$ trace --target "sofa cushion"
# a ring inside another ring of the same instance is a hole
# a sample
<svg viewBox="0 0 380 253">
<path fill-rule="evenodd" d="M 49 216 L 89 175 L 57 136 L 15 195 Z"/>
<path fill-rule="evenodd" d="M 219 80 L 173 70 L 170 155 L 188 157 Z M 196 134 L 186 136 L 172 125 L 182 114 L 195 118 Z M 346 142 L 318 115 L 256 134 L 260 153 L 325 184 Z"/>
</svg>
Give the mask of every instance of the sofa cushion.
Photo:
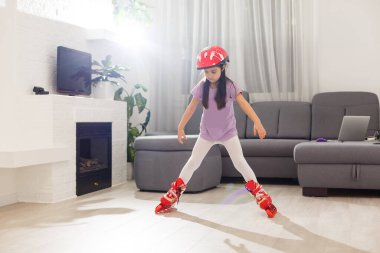
<svg viewBox="0 0 380 253">
<path fill-rule="evenodd" d="M 373 135 L 375 131 L 379 129 L 379 102 L 376 94 L 367 92 L 328 92 L 324 93 L 320 93 L 314 96 L 312 100 L 312 116 L 311 139 L 322 137 L 330 139 L 337 139 L 339 134 L 341 123 L 344 115 L 370 116 L 370 121 L 367 133 L 367 135 Z"/>
<path fill-rule="evenodd" d="M 346 115 L 362 115 L 366 116 L 367 115 L 371 116 L 371 118 L 368 126 L 367 135 L 373 135 L 376 130 L 379 130 L 379 106 L 378 101 L 372 104 L 356 105 L 350 106 L 346 106 L 345 111 L 346 111 Z"/>
<path fill-rule="evenodd" d="M 279 106 L 273 102 L 259 102 L 251 104 L 251 105 L 256 113 L 260 119 L 267 133 L 265 138 L 277 138 L 278 134 L 278 129 L 279 111 Z M 249 118 L 247 121 L 246 138 L 258 138 L 258 136 L 254 136 L 253 133 L 253 124 L 252 122 Z"/>
<path fill-rule="evenodd" d="M 256 102 L 251 105 L 260 119 L 267 132 L 266 138 L 283 139 L 310 139 L 311 111 L 311 104 L 306 102 L 282 101 L 272 101 L 270 102 Z M 247 138 L 258 138 L 258 136 L 253 136 L 253 123 L 248 119 L 246 134 Z"/>
<path fill-rule="evenodd" d="M 256 139 L 242 139 L 240 140 L 243 151 L 244 157 L 293 157 L 293 151 L 295 146 L 300 143 L 305 142 L 309 142 L 309 140 L 295 139 L 262 139 L 264 140 Z M 228 153 L 226 149 L 223 145 L 219 145 L 221 146 L 221 151 L 222 157 L 229 157 Z"/>
<path fill-rule="evenodd" d="M 315 139 L 321 137 L 329 139 L 336 139 L 339 133 L 342 120 L 345 113 L 345 108 L 342 106 L 338 106 L 334 107 L 321 105 L 313 105 L 312 110 L 313 111 L 312 118 L 312 139 Z"/>
<path fill-rule="evenodd" d="M 189 120 L 185 127 L 185 133 L 191 135 L 199 135 L 200 131 L 200 124 L 203 111 L 203 107 L 201 103 L 197 106 L 197 108 L 195 112 L 194 112 L 192 116 Z M 189 101 L 190 102 L 192 98 L 192 96 L 190 96 Z"/>
<path fill-rule="evenodd" d="M 310 139 L 311 123 L 311 107 L 310 103 L 298 102 L 292 102 L 281 108 L 280 107 L 279 118 L 278 138 L 291 139 L 295 138 L 296 139 L 300 138 L 303 139 Z"/>
<path fill-rule="evenodd" d="M 306 143 L 302 143 L 296 146 L 294 150 L 294 159 L 296 163 L 301 164 L 371 164 L 380 164 L 380 146 L 367 141 L 339 142 L 340 141 L 318 142 L 313 141 Z"/>
</svg>

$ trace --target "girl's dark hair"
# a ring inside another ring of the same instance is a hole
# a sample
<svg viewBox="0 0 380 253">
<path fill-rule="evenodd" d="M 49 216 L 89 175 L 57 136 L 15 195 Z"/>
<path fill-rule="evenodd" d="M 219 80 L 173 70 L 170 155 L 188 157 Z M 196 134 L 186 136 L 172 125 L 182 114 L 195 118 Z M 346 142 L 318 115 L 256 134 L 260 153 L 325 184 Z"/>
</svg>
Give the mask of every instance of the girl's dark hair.
<svg viewBox="0 0 380 253">
<path fill-rule="evenodd" d="M 219 110 L 225 107 L 226 103 L 226 79 L 225 70 L 222 69 L 221 75 L 218 81 L 217 90 L 217 92 L 214 99 L 216 100 L 218 110 Z M 205 84 L 204 82 L 203 90 L 202 103 L 204 107 L 204 108 L 208 109 L 209 90 L 210 86 L 210 81 L 206 79 Z"/>
</svg>

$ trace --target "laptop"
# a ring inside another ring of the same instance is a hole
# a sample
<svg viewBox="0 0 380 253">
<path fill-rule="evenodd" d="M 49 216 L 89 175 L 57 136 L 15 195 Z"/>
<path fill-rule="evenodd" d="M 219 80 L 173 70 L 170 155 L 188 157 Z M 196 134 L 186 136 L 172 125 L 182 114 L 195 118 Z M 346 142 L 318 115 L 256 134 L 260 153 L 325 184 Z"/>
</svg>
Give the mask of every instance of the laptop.
<svg viewBox="0 0 380 253">
<path fill-rule="evenodd" d="M 370 119 L 370 116 L 344 116 L 341 126 L 339 134 L 338 141 L 364 141 L 367 131 Z"/>
</svg>

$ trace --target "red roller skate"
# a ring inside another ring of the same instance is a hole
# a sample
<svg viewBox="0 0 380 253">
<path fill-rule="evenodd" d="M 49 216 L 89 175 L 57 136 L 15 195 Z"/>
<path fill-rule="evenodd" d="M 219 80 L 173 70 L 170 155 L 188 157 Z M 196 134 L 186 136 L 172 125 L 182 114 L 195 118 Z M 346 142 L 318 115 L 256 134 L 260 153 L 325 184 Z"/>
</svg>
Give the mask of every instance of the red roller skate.
<svg viewBox="0 0 380 253">
<path fill-rule="evenodd" d="M 255 197 L 256 201 L 256 202 L 260 207 L 266 211 L 267 215 L 269 218 L 273 218 L 276 214 L 277 213 L 277 209 L 272 203 L 271 196 L 262 189 L 262 185 L 252 180 L 249 180 L 245 185 L 246 189 Z"/>
<path fill-rule="evenodd" d="M 178 203 L 179 199 L 181 195 L 185 190 L 186 189 L 186 185 L 180 177 L 176 181 L 172 182 L 171 187 L 167 193 L 161 197 L 160 202 L 160 204 L 155 208 L 155 212 L 156 214 L 167 211 L 169 209 L 176 203 Z"/>
</svg>

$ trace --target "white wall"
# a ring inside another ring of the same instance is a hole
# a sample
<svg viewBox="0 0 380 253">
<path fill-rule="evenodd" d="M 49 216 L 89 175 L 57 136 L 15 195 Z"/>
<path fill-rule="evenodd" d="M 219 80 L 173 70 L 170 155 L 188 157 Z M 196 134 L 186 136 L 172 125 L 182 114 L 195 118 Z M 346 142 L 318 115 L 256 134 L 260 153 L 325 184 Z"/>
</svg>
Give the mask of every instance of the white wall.
<svg viewBox="0 0 380 253">
<path fill-rule="evenodd" d="M 2 2 L 0 6 L 0 29 L 1 33 L 0 44 L 0 71 L 1 75 L 0 90 L 0 117 L 1 121 L 0 128 L 0 150 L 6 147 L 11 140 L 9 133 L 13 131 L 10 123 L 12 120 L 12 111 L 10 107 L 12 99 L 11 94 L 14 82 L 12 56 L 14 53 L 14 40 L 15 15 L 14 6 L 6 5 L 6 2 Z M 13 203 L 17 197 L 15 191 L 16 188 L 15 183 L 15 172 L 11 169 L 0 169 L 0 198 L 1 196 L 0 206 L 6 204 Z"/>
<path fill-rule="evenodd" d="M 64 46 L 91 53 L 96 60 L 104 59 L 105 55 L 110 54 L 114 56 L 114 63 L 130 66 L 134 61 L 130 59 L 128 50 L 111 42 L 87 40 L 87 29 L 63 22 L 41 17 L 17 10 L 17 1 L 7 1 L 8 5 L 4 8 L 0 8 L 0 26 L 2 33 L 2 38 L 0 42 L 0 70 L 5 74 L 0 83 L 0 113 L 2 122 L 0 134 L 1 139 L 0 148 L 17 148 L 21 146 L 31 146 L 35 143 L 49 145 L 53 143 L 41 143 L 48 138 L 40 138 L 45 135 L 51 135 L 52 129 L 47 126 L 41 127 L 39 124 L 41 117 L 46 117 L 38 107 L 34 112 L 28 113 L 29 109 L 22 96 L 33 94 L 32 90 L 34 86 L 41 86 L 53 94 L 57 94 L 56 87 L 56 64 L 57 46 Z M 136 67 L 132 65 L 133 70 L 126 75 L 136 74 Z M 35 8 L 30 3 L 30 9 Z"/>
<path fill-rule="evenodd" d="M 5 147 L 9 140 L 9 133 L 12 129 L 9 123 L 11 120 L 12 113 L 9 109 L 9 104 L 12 100 L 12 97 L 14 85 L 13 63 L 15 48 L 15 34 L 14 30 L 15 24 L 15 14 L 14 7 L 8 5 L 4 7 L 0 7 L 0 29 L 1 33 L 0 44 L 0 71 L 1 75 L 0 90 L 0 116 L 1 114 L 0 139 L 2 140 L 0 143 L 0 148 Z"/>
<path fill-rule="evenodd" d="M 85 28 L 63 22 L 45 18 L 18 11 L 17 6 L 18 1 L 14 0 L 0 1 L 0 29 L 1 33 L 0 42 L 0 70 L 1 74 L 0 91 L 0 151 L 24 148 L 29 148 L 54 145 L 59 143 L 53 136 L 54 129 L 53 125 L 43 124 L 53 118 L 52 108 L 45 108 L 44 103 L 40 103 L 36 100 L 33 104 L 33 110 L 30 109 L 30 103 L 26 102 L 24 98 L 32 93 L 33 86 L 41 86 L 53 93 L 56 93 L 56 47 L 62 45 L 91 53 L 96 57 L 103 57 L 107 54 L 117 54 L 121 62 L 116 62 L 121 65 L 127 65 L 128 56 L 119 48 L 114 48 L 113 43 L 106 43 L 88 42 L 87 37 L 87 32 Z M 20 176 L 15 169 L 0 168 L 0 205 L 15 202 Z M 24 1 L 32 9 L 38 7 L 38 1 Z M 125 115 L 121 115 L 119 119 L 125 119 Z M 71 0 L 69 2 L 76 2 Z"/>
<path fill-rule="evenodd" d="M 380 31 L 379 27 L 380 23 L 380 0 L 318 0 L 318 23 L 319 55 L 320 91 L 364 91 L 375 92 L 380 98 Z"/>
</svg>

